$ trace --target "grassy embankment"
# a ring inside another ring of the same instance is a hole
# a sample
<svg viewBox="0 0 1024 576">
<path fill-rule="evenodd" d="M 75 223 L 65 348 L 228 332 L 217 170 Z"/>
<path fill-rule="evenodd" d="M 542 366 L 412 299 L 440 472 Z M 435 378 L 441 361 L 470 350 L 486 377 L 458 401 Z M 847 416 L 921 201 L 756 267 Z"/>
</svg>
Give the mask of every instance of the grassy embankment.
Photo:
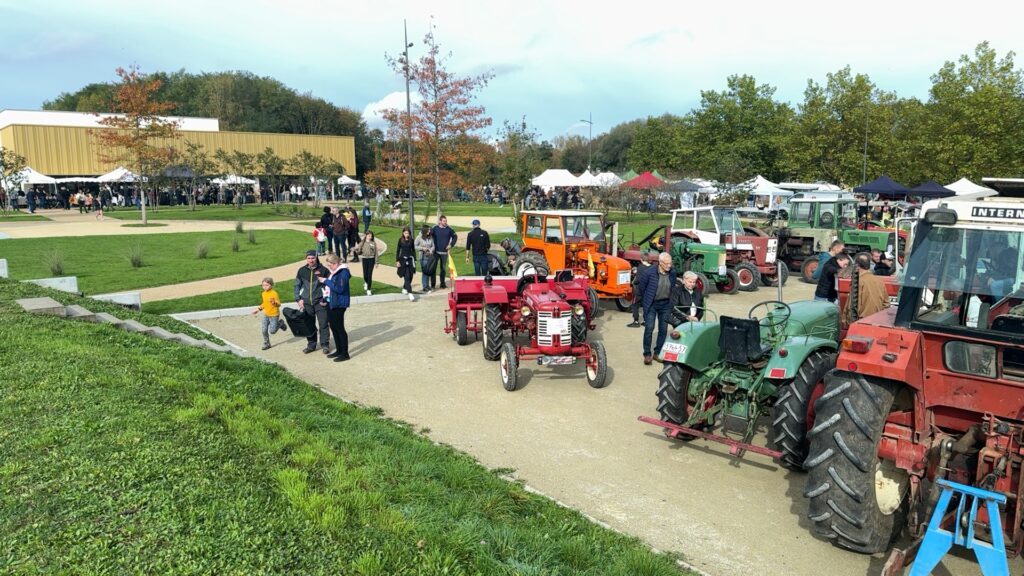
<svg viewBox="0 0 1024 576">
<path fill-rule="evenodd" d="M 0 280 L 0 448 L 0 573 L 275 573 L 383 575 L 486 574 L 679 575 L 671 557 L 653 554 L 639 541 L 602 528 L 500 476 L 508 471 L 487 471 L 468 456 L 428 441 L 403 424 L 381 419 L 379 410 L 355 407 L 321 393 L 272 364 L 182 346 L 96 324 L 29 315 L 15 309 L 14 297 L 51 293 L 34 286 Z"/>
<path fill-rule="evenodd" d="M 26 212 L 10 211 L 0 212 L 0 222 L 11 222 L 34 221 L 47 221 L 51 219 L 38 214 L 30 214 Z"/>
</svg>

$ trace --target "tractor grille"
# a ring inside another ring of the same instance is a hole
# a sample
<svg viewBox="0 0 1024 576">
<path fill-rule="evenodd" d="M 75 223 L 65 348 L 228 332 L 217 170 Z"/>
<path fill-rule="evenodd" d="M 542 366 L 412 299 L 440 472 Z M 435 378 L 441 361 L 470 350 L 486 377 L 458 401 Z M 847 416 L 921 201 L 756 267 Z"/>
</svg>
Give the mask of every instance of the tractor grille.
<svg viewBox="0 0 1024 576">
<path fill-rule="evenodd" d="M 569 341 L 570 336 L 569 315 L 562 317 L 554 317 L 551 312 L 539 312 L 537 318 L 537 341 L 539 346 L 551 346 L 553 343 L 553 336 L 558 335 L 561 343 L 565 343 Z"/>
</svg>

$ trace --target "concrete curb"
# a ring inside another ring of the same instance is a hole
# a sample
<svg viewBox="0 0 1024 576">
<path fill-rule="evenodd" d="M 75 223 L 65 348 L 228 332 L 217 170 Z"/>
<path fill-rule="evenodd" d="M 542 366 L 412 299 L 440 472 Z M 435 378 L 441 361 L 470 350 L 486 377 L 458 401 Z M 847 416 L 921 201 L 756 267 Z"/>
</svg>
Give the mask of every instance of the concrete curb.
<svg viewBox="0 0 1024 576">
<path fill-rule="evenodd" d="M 189 322 L 193 320 L 202 320 L 226 317 L 246 316 L 252 313 L 254 306 L 244 307 L 169 314 L 167 315 L 179 321 Z M 384 294 L 368 296 L 351 297 L 351 305 L 401 301 L 407 301 L 409 296 L 399 293 L 393 294 Z M 283 304 L 282 308 L 298 308 L 294 303 Z M 424 295 L 418 295 L 415 301 L 419 301 Z"/>
</svg>

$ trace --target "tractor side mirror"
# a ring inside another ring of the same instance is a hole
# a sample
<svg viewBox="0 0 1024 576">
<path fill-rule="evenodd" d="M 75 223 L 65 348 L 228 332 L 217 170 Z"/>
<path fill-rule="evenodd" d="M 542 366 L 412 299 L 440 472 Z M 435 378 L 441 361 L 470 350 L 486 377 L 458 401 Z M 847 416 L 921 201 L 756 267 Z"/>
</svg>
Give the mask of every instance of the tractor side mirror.
<svg viewBox="0 0 1024 576">
<path fill-rule="evenodd" d="M 489 286 L 493 284 L 493 279 L 490 273 L 489 272 L 485 275 L 484 279 L 484 283 Z"/>
</svg>

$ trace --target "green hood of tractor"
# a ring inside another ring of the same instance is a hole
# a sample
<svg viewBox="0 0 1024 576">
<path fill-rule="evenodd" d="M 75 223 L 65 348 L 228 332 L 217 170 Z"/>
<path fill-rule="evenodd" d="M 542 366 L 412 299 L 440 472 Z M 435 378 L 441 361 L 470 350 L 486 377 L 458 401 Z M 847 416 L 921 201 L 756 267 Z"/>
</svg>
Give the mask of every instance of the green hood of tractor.
<svg viewBox="0 0 1024 576">
<path fill-rule="evenodd" d="M 828 340 L 837 341 L 839 332 L 839 310 L 837 306 L 829 302 L 819 301 L 799 301 L 790 304 L 791 315 L 785 329 L 785 335 L 790 337 L 797 336 L 813 336 Z"/>
</svg>

